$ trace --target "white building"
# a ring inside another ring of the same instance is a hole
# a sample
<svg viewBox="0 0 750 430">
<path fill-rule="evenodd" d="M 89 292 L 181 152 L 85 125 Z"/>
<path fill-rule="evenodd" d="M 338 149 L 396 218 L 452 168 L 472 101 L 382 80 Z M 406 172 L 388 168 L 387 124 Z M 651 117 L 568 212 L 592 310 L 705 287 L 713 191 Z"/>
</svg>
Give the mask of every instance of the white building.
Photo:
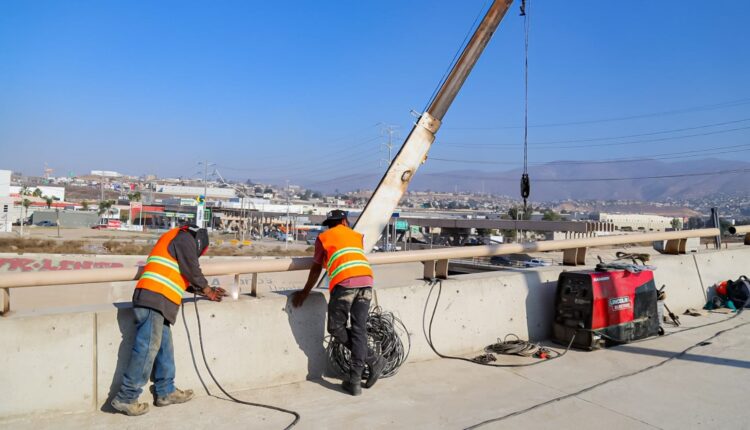
<svg viewBox="0 0 750 430">
<path fill-rule="evenodd" d="M 672 228 L 672 224 L 673 218 L 656 215 L 638 214 L 616 214 L 600 213 L 597 220 L 603 222 L 609 222 L 613 224 L 616 230 L 625 231 L 660 232 Z"/>
<path fill-rule="evenodd" d="M 123 176 L 123 175 L 119 173 L 114 171 L 92 170 L 91 171 L 90 175 L 93 176 L 99 176 L 104 177 L 115 178 Z"/>
<path fill-rule="evenodd" d="M 11 232 L 13 219 L 12 213 L 14 212 L 14 202 L 10 195 L 10 188 L 11 170 L 0 170 L 0 232 Z"/>
<path fill-rule="evenodd" d="M 171 185 L 157 185 L 156 192 L 175 196 L 188 196 L 197 197 L 204 194 L 204 187 Z M 237 197 L 235 190 L 231 188 L 220 188 L 208 187 L 206 191 L 207 197 L 209 199 L 214 198 L 232 198 Z"/>
<path fill-rule="evenodd" d="M 42 196 L 46 196 L 51 197 L 57 200 L 65 201 L 65 187 L 39 186 L 32 186 L 27 188 L 31 192 L 38 188 L 41 192 Z M 18 186 L 10 186 L 10 194 L 20 194 L 22 187 Z"/>
</svg>

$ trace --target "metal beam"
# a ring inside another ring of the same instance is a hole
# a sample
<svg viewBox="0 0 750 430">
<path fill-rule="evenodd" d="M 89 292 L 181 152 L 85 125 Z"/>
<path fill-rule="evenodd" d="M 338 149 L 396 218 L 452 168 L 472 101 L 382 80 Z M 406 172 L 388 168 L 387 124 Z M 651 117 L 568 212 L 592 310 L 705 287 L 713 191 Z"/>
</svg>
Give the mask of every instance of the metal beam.
<svg viewBox="0 0 750 430">
<path fill-rule="evenodd" d="M 505 14 L 513 0 L 495 0 L 479 25 L 426 111 L 422 115 L 411 131 L 384 175 L 353 228 L 364 235 L 364 249 L 369 252 L 378 241 L 393 212 L 415 174 L 419 166 L 425 162 L 427 155 L 444 116 Z"/>
</svg>

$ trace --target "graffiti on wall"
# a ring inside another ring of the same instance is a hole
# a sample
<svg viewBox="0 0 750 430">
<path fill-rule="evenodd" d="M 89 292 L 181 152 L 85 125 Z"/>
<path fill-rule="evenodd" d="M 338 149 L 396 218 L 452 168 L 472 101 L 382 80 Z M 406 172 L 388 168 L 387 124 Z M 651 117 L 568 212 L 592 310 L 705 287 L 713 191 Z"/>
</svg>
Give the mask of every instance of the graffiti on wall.
<svg viewBox="0 0 750 430">
<path fill-rule="evenodd" d="M 92 260 L 59 260 L 55 261 L 49 258 L 36 258 L 14 257 L 4 258 L 0 257 L 0 272 L 11 271 L 29 272 L 34 271 L 80 270 L 107 268 L 120 268 L 125 267 L 123 263 L 117 262 L 107 262 Z"/>
</svg>

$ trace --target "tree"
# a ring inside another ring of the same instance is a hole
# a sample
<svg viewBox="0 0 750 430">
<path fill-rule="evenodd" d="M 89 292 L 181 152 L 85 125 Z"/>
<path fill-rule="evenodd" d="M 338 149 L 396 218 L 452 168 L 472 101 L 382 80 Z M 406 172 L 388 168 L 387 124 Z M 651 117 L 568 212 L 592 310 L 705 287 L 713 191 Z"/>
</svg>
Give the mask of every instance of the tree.
<svg viewBox="0 0 750 430">
<path fill-rule="evenodd" d="M 135 192 L 127 194 L 129 201 L 134 201 L 136 202 L 141 201 L 141 196 L 142 198 L 140 191 L 135 191 Z"/>
<path fill-rule="evenodd" d="M 111 209 L 114 204 L 114 200 L 104 200 L 99 203 L 98 215 L 99 214 L 100 216 L 106 213 L 109 214 Z"/>
<path fill-rule="evenodd" d="M 84 199 L 81 203 L 82 208 L 84 211 L 88 211 L 89 207 L 89 203 L 85 200 Z"/>
<path fill-rule="evenodd" d="M 554 210 L 549 209 L 544 211 L 543 215 L 542 220 L 549 221 L 558 221 L 562 219 L 561 215 L 555 212 Z"/>
<path fill-rule="evenodd" d="M 674 230 L 681 230 L 682 228 L 682 220 L 681 220 L 677 218 L 673 218 L 672 222 L 671 220 L 671 225 Z"/>
<path fill-rule="evenodd" d="M 32 195 L 33 197 L 42 198 L 42 191 L 38 188 L 36 188 L 32 193 Z"/>
<path fill-rule="evenodd" d="M 312 193 L 312 198 L 317 199 L 319 199 L 323 197 L 321 193 L 316 191 Z"/>
<path fill-rule="evenodd" d="M 691 229 L 698 229 L 702 228 L 706 225 L 705 224 L 704 220 L 700 217 L 690 217 L 688 220 L 688 228 Z"/>
<path fill-rule="evenodd" d="M 51 206 L 54 200 L 53 198 L 48 196 L 45 196 L 43 197 L 46 203 L 46 205 L 48 209 L 52 207 Z"/>
<path fill-rule="evenodd" d="M 28 217 L 28 209 L 32 202 L 28 199 L 24 198 L 22 202 L 22 206 L 24 207 L 24 215 L 20 223 L 21 235 L 23 235 L 23 227 L 27 217 Z"/>
<path fill-rule="evenodd" d="M 522 220 L 530 220 L 533 209 L 532 207 L 528 207 L 528 210 L 518 213 L 523 209 L 515 206 L 514 206 L 508 210 L 508 216 L 513 220 L 519 219 Z"/>
</svg>

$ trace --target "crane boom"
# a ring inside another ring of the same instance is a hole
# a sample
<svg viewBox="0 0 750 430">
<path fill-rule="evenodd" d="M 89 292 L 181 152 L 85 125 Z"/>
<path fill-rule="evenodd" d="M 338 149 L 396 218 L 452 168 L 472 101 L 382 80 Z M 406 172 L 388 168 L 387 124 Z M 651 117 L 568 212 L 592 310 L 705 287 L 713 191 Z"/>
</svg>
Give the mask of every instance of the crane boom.
<svg viewBox="0 0 750 430">
<path fill-rule="evenodd" d="M 427 153 L 434 140 L 443 118 L 475 64 L 503 18 L 513 0 L 495 0 L 484 17 L 427 109 L 420 117 L 405 140 L 355 224 L 354 229 L 364 235 L 364 249 L 369 252 L 377 242 L 390 219 L 394 210 L 405 192 L 418 167 L 426 161 Z"/>
</svg>

